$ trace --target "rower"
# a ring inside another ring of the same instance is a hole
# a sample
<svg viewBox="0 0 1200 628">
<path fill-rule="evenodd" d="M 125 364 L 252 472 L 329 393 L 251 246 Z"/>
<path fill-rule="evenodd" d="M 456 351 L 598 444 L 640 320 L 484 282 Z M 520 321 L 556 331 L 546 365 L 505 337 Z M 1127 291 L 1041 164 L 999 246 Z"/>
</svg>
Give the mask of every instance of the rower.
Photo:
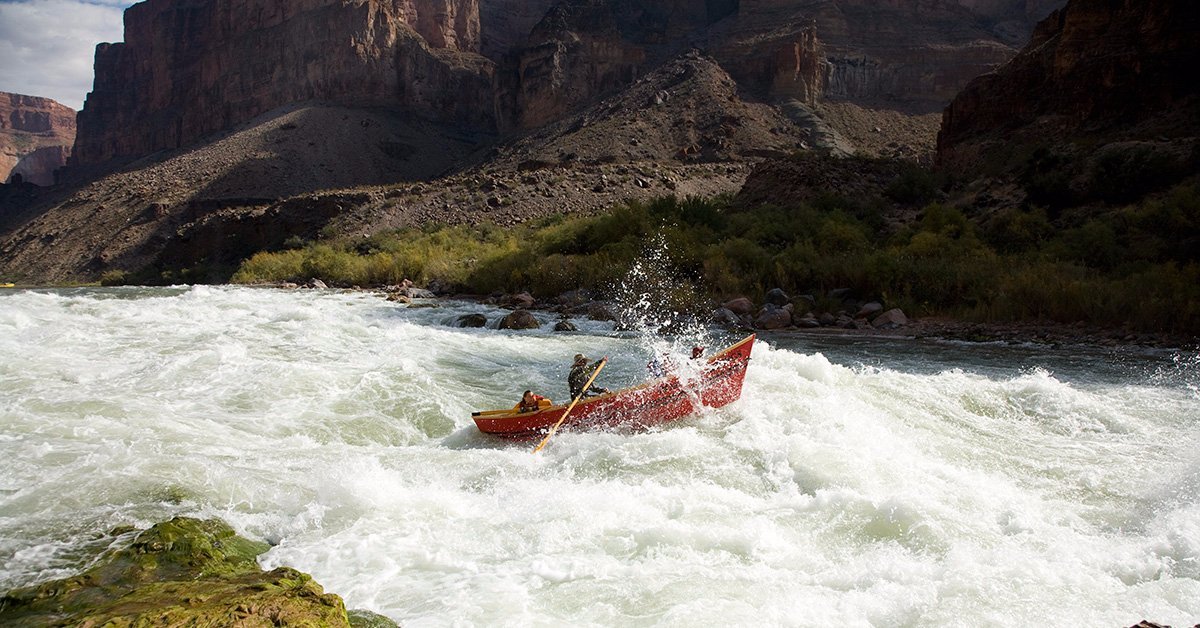
<svg viewBox="0 0 1200 628">
<path fill-rule="evenodd" d="M 571 397 L 574 398 L 596 394 L 602 394 L 610 392 L 607 388 L 592 386 L 585 391 L 584 388 L 595 369 L 588 369 L 589 361 L 583 354 L 576 354 L 568 377 L 568 381 Z"/>
</svg>

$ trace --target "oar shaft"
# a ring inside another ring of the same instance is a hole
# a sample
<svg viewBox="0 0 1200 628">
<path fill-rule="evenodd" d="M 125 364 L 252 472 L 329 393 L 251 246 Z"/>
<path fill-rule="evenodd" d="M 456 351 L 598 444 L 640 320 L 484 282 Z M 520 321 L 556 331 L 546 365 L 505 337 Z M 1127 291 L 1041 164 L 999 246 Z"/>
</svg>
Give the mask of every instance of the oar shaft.
<svg viewBox="0 0 1200 628">
<path fill-rule="evenodd" d="M 555 433 L 559 427 L 565 420 L 577 404 L 586 394 L 602 369 L 607 364 L 607 358 L 603 358 L 597 364 L 596 368 L 591 376 L 587 381 L 579 395 L 574 398 L 558 421 L 552 426 L 546 436 L 533 451 L 535 454 L 541 451 Z"/>
</svg>

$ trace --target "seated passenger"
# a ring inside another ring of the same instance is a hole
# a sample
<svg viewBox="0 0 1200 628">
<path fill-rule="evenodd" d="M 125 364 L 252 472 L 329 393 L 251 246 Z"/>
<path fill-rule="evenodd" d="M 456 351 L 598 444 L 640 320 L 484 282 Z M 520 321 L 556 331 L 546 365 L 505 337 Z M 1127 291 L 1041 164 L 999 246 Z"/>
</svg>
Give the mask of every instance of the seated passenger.
<svg viewBox="0 0 1200 628">
<path fill-rule="evenodd" d="M 546 406 L 552 405 L 549 399 L 539 395 L 534 394 L 529 390 L 525 390 L 521 400 L 513 409 L 513 411 L 522 413 L 527 412 L 534 412 Z"/>
</svg>

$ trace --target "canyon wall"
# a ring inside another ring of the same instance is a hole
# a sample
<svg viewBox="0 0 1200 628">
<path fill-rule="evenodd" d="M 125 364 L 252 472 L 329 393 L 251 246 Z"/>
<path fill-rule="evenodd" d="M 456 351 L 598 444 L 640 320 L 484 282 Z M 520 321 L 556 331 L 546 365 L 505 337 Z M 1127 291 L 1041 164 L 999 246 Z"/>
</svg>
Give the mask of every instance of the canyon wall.
<svg viewBox="0 0 1200 628">
<path fill-rule="evenodd" d="M 1200 129 L 1200 92 L 1193 74 L 1200 65 L 1200 4 L 1169 0 L 1074 0 L 1040 23 L 1026 49 L 1001 68 L 975 79 L 945 108 L 938 146 L 938 161 L 951 168 L 976 167 L 992 143 L 1048 145 L 1065 138 L 1089 134 L 1095 141 L 1151 139 L 1161 141 L 1194 136 Z"/>
<path fill-rule="evenodd" d="M 924 111 L 938 110 L 973 77 L 991 70 L 1013 56 L 1017 51 L 989 29 L 989 19 L 957 3 L 908 0 L 873 2 L 862 0 L 742 0 L 738 13 L 715 28 L 710 39 L 714 55 L 743 85 L 774 98 L 797 98 L 808 101 L 825 98 Z"/>
<path fill-rule="evenodd" d="M 227 129 L 284 104 L 313 99 L 363 107 L 411 107 L 436 118 L 486 126 L 494 124 L 491 91 L 492 64 L 478 54 L 481 41 L 477 0 L 147 0 L 125 10 L 125 42 L 97 46 L 94 86 L 79 117 L 79 138 L 74 151 L 80 165 L 187 145 L 200 137 Z"/>
<path fill-rule="evenodd" d="M 737 80 L 745 93 L 762 100 L 795 100 L 810 104 L 829 98 L 916 112 L 938 110 L 973 77 L 991 70 L 1016 52 L 994 28 L 1045 10 L 1055 0 L 705 0 L 297 0 L 146 0 L 125 11 L 125 42 L 97 46 L 94 87 L 81 113 L 73 160 L 84 165 L 187 146 L 201 138 L 231 129 L 285 104 L 317 100 L 346 106 L 401 108 L 436 121 L 484 131 L 537 127 L 627 86 L 664 61 L 694 48 L 708 52 Z"/>
<path fill-rule="evenodd" d="M 75 111 L 48 98 L 0 92 L 0 183 L 7 182 L 15 175 L 19 175 L 23 181 L 45 186 L 54 183 L 54 171 L 65 165 L 75 138 Z"/>
</svg>

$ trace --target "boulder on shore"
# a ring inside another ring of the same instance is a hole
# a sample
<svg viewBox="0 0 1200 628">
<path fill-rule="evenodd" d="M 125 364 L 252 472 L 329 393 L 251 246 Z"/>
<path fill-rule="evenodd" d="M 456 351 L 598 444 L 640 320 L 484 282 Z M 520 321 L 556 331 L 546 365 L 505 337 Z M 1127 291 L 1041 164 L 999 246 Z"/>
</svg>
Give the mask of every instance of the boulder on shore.
<svg viewBox="0 0 1200 628">
<path fill-rule="evenodd" d="M 811 313 L 807 313 L 802 316 L 798 317 L 793 316 L 793 324 L 797 327 L 806 329 L 817 328 L 821 326 L 821 324 Z"/>
<path fill-rule="evenodd" d="M 763 330 L 772 330 L 785 328 L 791 325 L 792 318 L 792 314 L 791 310 L 771 304 L 767 304 L 758 314 L 754 322 L 755 328 Z"/>
<path fill-rule="evenodd" d="M 725 302 L 722 307 L 732 312 L 740 317 L 753 313 L 754 307 L 753 302 L 749 299 L 745 297 L 739 297 Z"/>
<path fill-rule="evenodd" d="M 138 533 L 130 545 L 103 554 L 89 569 L 75 576 L 10 591 L 0 598 L 0 625 L 222 626 L 243 625 L 344 626 L 353 625 L 339 596 L 327 593 L 308 575 L 286 566 L 264 573 L 255 560 L 269 545 L 239 537 L 225 522 L 178 517 Z M 355 613 L 360 622 L 366 616 L 372 625 L 396 625 L 380 615 Z"/>
<path fill-rule="evenodd" d="M 737 328 L 743 325 L 741 318 L 730 309 L 723 307 L 718 307 L 712 314 L 710 318 L 712 323 L 729 328 Z"/>
<path fill-rule="evenodd" d="M 562 293 L 557 298 L 558 303 L 568 308 L 576 307 L 587 304 L 591 299 L 591 293 L 585 289 L 577 289 Z"/>
<path fill-rule="evenodd" d="M 527 292 L 521 292 L 519 293 L 505 295 L 499 299 L 499 306 L 511 309 L 528 309 L 533 308 L 536 304 L 536 300 Z"/>
<path fill-rule="evenodd" d="M 854 316 L 855 319 L 870 318 L 882 312 L 883 312 L 883 305 L 878 302 L 870 302 L 861 306 Z"/>
<path fill-rule="evenodd" d="M 791 301 L 790 297 L 780 288 L 776 288 L 767 292 L 765 296 L 766 303 L 782 307 L 790 303 Z"/>
<path fill-rule="evenodd" d="M 882 313 L 872 320 L 872 325 L 877 329 L 894 329 L 908 325 L 908 319 L 901 309 L 895 308 Z"/>
</svg>

